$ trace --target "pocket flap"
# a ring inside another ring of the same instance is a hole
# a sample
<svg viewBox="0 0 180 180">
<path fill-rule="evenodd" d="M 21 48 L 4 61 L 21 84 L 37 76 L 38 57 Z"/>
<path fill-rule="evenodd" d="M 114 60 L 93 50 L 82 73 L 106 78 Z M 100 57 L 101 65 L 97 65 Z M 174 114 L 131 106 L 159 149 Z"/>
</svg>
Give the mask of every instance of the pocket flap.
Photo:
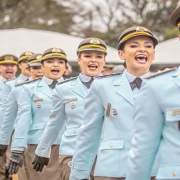
<svg viewBox="0 0 180 180">
<path fill-rule="evenodd" d="M 78 129 L 70 129 L 66 130 L 64 134 L 66 135 L 64 136 L 77 136 L 78 134 Z"/>
<path fill-rule="evenodd" d="M 38 122 L 40 123 L 32 123 L 30 127 L 30 130 L 43 129 L 43 127 L 44 127 L 42 122 Z"/>
<path fill-rule="evenodd" d="M 117 140 L 115 141 L 111 141 L 103 142 L 100 147 L 99 150 L 112 149 L 123 149 L 124 145 L 124 140 L 118 140 L 120 141 Z"/>
<path fill-rule="evenodd" d="M 180 108 L 178 108 L 176 109 L 166 110 L 166 116 L 165 114 L 166 121 L 180 121 Z"/>
</svg>

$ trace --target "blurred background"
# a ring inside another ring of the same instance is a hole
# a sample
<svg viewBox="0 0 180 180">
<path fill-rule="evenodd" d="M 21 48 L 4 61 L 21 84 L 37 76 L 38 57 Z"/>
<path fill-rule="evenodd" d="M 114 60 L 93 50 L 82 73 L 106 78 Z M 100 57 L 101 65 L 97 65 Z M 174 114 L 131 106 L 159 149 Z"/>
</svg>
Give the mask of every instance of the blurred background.
<svg viewBox="0 0 180 180">
<path fill-rule="evenodd" d="M 180 63 L 180 43 L 178 39 L 178 28 L 175 28 L 169 24 L 169 17 L 173 10 L 180 4 L 180 0 L 96 0 L 87 0 L 85 1 L 79 0 L 0 0 L 0 55 L 7 53 L 11 53 L 19 56 L 24 51 L 32 51 L 36 53 L 41 53 L 51 47 L 59 47 L 66 51 L 70 66 L 72 68 L 71 72 L 78 73 L 79 69 L 77 63 L 76 49 L 82 38 L 93 37 L 97 37 L 102 39 L 108 44 L 108 50 L 107 63 L 104 69 L 105 73 L 115 72 L 114 69 L 118 70 L 115 66 L 120 65 L 119 69 L 123 70 L 123 61 L 119 59 L 116 48 L 117 44 L 117 40 L 122 31 L 129 27 L 137 25 L 146 27 L 152 31 L 158 39 L 160 43 L 156 49 L 156 57 L 150 70 L 154 71 L 168 67 L 178 66 Z"/>
</svg>

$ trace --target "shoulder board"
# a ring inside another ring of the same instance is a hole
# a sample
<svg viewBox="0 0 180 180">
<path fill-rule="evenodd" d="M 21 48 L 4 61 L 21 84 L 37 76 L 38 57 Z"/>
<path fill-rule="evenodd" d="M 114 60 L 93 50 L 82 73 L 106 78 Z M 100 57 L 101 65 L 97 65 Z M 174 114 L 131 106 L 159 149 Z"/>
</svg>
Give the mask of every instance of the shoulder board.
<svg viewBox="0 0 180 180">
<path fill-rule="evenodd" d="M 19 86 L 33 82 L 34 82 L 41 79 L 40 77 L 39 79 L 29 80 L 31 81 L 26 81 L 16 84 L 15 87 Z"/>
<path fill-rule="evenodd" d="M 74 77 L 72 77 L 68 79 L 66 79 L 61 82 L 57 83 L 57 85 L 65 83 L 78 78 L 78 76 Z"/>
<path fill-rule="evenodd" d="M 148 77 L 144 79 L 149 79 L 153 77 L 155 77 L 162 74 L 172 71 L 177 69 L 177 67 L 173 67 L 175 68 L 167 68 L 161 71 L 160 70 L 155 73 L 153 73 Z"/>
<path fill-rule="evenodd" d="M 121 73 L 114 73 L 112 74 L 99 76 L 95 76 L 95 79 L 99 79 L 107 77 L 112 77 L 113 76 L 123 74 Z"/>
<path fill-rule="evenodd" d="M 13 78 L 13 79 L 8 80 L 3 83 L 9 82 L 16 79 L 17 78 Z"/>
</svg>

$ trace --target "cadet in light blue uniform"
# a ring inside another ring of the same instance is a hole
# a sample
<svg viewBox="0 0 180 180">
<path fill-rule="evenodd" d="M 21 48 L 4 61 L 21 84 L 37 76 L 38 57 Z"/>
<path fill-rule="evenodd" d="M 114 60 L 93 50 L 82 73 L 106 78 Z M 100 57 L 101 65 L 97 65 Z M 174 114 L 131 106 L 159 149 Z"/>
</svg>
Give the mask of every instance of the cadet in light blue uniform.
<svg viewBox="0 0 180 180">
<path fill-rule="evenodd" d="M 4 97 L 3 93 L 5 86 L 5 82 L 8 80 L 15 78 L 15 77 L 17 70 L 18 58 L 15 56 L 11 54 L 7 54 L 0 57 L 0 70 L 1 74 L 0 79 L 0 100 L 8 97 Z M 0 180 L 8 180 L 12 178 L 7 174 L 6 169 L 6 162 L 9 156 L 9 151 L 6 152 L 6 147 L 4 146 L 0 146 Z M 3 119 L 1 112 L 0 115 L 0 127 L 1 125 L 2 117 Z M 2 108 L 3 103 L 0 103 L 0 108 Z"/>
<path fill-rule="evenodd" d="M 53 107 L 51 113 L 49 122 L 46 128 L 38 146 L 36 150 L 37 155 L 35 159 L 35 166 L 36 170 L 41 170 L 45 164 L 42 164 L 40 160 L 45 158 L 49 158 L 50 150 L 51 146 L 53 142 L 56 138 L 59 132 L 62 128 L 65 122 L 65 131 L 62 137 L 60 148 L 59 164 L 60 178 L 64 180 L 69 180 L 70 171 L 71 163 L 79 130 L 83 124 L 83 120 L 84 104 L 85 98 L 89 90 L 90 86 L 94 79 L 94 76 L 100 75 L 104 65 L 105 65 L 105 57 L 107 53 L 106 43 L 100 39 L 96 38 L 86 38 L 79 44 L 77 52 L 78 58 L 78 62 L 80 66 L 82 71 L 78 77 L 70 79 L 58 84 L 56 87 L 56 91 L 53 97 Z"/>
<path fill-rule="evenodd" d="M 134 115 L 135 128 L 134 135 L 132 143 L 132 148 L 129 153 L 128 163 L 128 167 L 127 180 L 150 180 L 150 174 L 155 157 L 159 148 L 160 160 L 160 164 L 158 172 L 156 178 L 158 180 L 180 180 L 180 100 L 180 67 L 175 70 L 166 70 L 163 72 L 153 76 L 144 81 L 143 86 L 139 93 L 135 99 L 135 117 Z M 171 24 L 180 28 L 180 6 L 172 14 L 170 20 Z"/>
<path fill-rule="evenodd" d="M 25 52 L 23 52 L 18 59 L 18 65 L 21 70 L 21 74 L 16 78 L 12 80 L 5 82 L 4 91 L 3 89 L 2 97 L 0 103 L 0 128 L 1 126 L 3 121 L 4 115 L 7 105 L 7 98 L 12 89 L 14 88 L 15 84 L 21 83 L 23 82 L 31 79 L 27 63 L 28 59 L 33 53 L 34 52 L 27 51 Z M 6 55 L 3 57 L 7 58 L 8 56 Z"/>
<path fill-rule="evenodd" d="M 127 169 L 127 160 L 128 152 L 131 147 L 131 141 L 133 134 L 134 95 L 138 93 L 142 79 L 150 75 L 149 68 L 154 58 L 154 47 L 158 44 L 157 40 L 149 30 L 143 27 L 132 27 L 125 30 L 120 36 L 118 43 L 118 53 L 120 58 L 125 60 L 127 68 L 122 74 L 117 74 L 98 78 L 94 81 L 88 94 L 85 99 L 84 126 L 79 131 L 72 163 L 72 167 L 71 171 L 70 180 L 82 180 L 88 178 L 92 165 L 97 153 L 97 160 L 95 168 L 94 179 L 97 180 L 125 180 Z"/>
<path fill-rule="evenodd" d="M 52 96 L 54 89 L 55 85 L 63 80 L 62 76 L 66 68 L 66 64 L 67 60 L 66 55 L 64 51 L 58 48 L 50 48 L 44 52 L 41 59 L 44 76 L 42 79 L 32 81 L 24 85 L 18 107 L 17 122 L 15 130 L 12 144 L 11 149 L 11 155 L 9 159 L 8 168 L 9 173 L 13 174 L 17 172 L 19 168 L 23 163 L 23 153 L 26 147 L 25 155 L 27 159 L 28 164 L 27 165 L 29 173 L 30 179 L 47 180 L 51 179 L 53 176 L 53 180 L 59 180 L 58 163 L 59 150 L 59 146 L 61 135 L 58 136 L 53 143 L 54 144 L 51 149 L 51 158 L 49 162 L 49 166 L 41 173 L 38 173 L 33 170 L 31 163 L 33 159 L 36 147 L 43 132 L 46 126 L 52 105 Z"/>
<path fill-rule="evenodd" d="M 7 98 L 7 102 L 6 106 L 7 106 L 4 116 L 3 122 L 0 131 L 0 150 L 5 152 L 5 146 L 7 149 L 10 139 L 12 133 L 16 118 L 18 109 L 18 103 L 22 89 L 23 86 L 26 82 L 18 84 L 15 85 L 15 86 L 9 94 Z M 41 54 L 33 54 L 28 60 L 28 64 L 30 72 L 32 79 L 42 78 L 43 75 L 41 65 Z M 21 180 L 25 180 L 27 179 L 26 174 L 23 168 L 18 172 L 18 179 Z M 3 152 L 0 154 L 3 155 Z"/>
</svg>

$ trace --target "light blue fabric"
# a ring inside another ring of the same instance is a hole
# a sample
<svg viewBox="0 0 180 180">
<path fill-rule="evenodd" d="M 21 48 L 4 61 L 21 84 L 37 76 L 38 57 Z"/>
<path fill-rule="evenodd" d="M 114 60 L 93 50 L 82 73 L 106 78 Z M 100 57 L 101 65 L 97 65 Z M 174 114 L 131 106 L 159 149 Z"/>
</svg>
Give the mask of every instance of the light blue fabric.
<svg viewBox="0 0 180 180">
<path fill-rule="evenodd" d="M 134 95 L 132 91 L 128 80 L 124 72 L 122 75 L 115 75 L 108 77 L 101 78 L 94 81 L 87 96 L 85 100 L 84 122 L 84 126 L 79 130 L 77 139 L 76 146 L 73 158 L 70 180 L 80 180 L 88 178 L 95 158 L 97 153 L 97 160 L 94 174 L 95 176 L 112 177 L 117 178 L 126 176 L 127 168 L 127 160 L 128 152 L 131 147 L 131 140 L 133 135 L 133 131 L 134 123 L 133 125 L 134 103 Z M 100 146 L 101 134 L 103 128 L 102 140 Z"/>
<path fill-rule="evenodd" d="M 9 144 L 10 137 L 12 133 L 12 131 L 14 127 L 17 114 L 18 110 L 18 103 L 20 96 L 23 85 L 15 87 L 14 87 L 9 94 L 7 100 L 6 104 L 6 108 L 2 125 L 0 131 L 0 144 L 7 145 Z"/>
<path fill-rule="evenodd" d="M 146 80 L 144 81 L 143 86 L 137 95 L 135 99 L 135 107 L 134 124 L 135 122 L 134 136 L 132 142 L 132 147 L 129 153 L 128 163 L 128 167 L 127 180 L 149 180 L 154 160 L 159 148 L 160 160 L 160 164 L 158 172 L 156 177 L 158 180 L 175 179 L 180 179 L 180 132 L 178 128 L 178 123 L 180 120 L 180 78 L 179 71 L 180 73 L 180 68 L 177 69 L 173 71 L 162 74 Z"/>
<path fill-rule="evenodd" d="M 43 77 L 42 79 L 34 81 L 25 85 L 22 90 L 21 97 L 19 101 L 18 111 L 17 118 L 17 122 L 13 138 L 11 149 L 13 151 L 19 150 L 23 151 L 27 146 L 27 144 L 38 144 L 39 140 L 42 135 L 45 128 L 49 119 L 50 109 L 51 111 L 52 105 L 52 93 L 49 87 L 45 81 Z M 54 144 L 60 144 L 61 135 L 60 137 L 60 135 L 55 138 Z M 22 149 L 20 148 L 23 147 Z"/>
<path fill-rule="evenodd" d="M 54 95 L 53 96 L 53 105 L 50 117 L 50 119 L 37 148 L 35 153 L 40 156 L 47 157 L 49 157 L 50 152 L 50 148 L 52 144 L 52 143 L 63 126 L 64 123 L 65 125 L 65 131 L 63 134 L 60 146 L 60 155 L 73 155 L 77 137 L 79 130 L 83 124 L 84 99 L 87 94 L 79 77 L 76 79 L 72 80 L 68 82 L 63 83 L 56 86 L 56 91 Z"/>
<path fill-rule="evenodd" d="M 1 95 L 0 108 L 0 129 L 2 124 L 4 118 L 4 114 L 7 106 L 7 99 L 9 94 L 14 87 L 15 85 L 16 84 L 24 82 L 26 79 L 26 77 L 22 75 L 21 75 L 16 78 L 12 80 L 8 81 L 4 83 L 4 87 L 3 91 Z"/>
</svg>

